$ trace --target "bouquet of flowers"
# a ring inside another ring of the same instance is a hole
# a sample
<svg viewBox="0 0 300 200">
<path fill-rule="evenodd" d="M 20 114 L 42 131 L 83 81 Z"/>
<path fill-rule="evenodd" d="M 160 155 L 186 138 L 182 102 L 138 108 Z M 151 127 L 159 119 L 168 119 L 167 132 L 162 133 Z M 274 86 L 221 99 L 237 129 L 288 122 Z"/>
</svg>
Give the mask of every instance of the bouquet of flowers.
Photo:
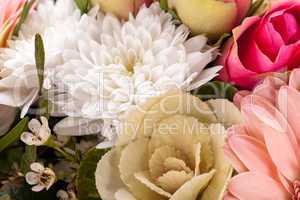
<svg viewBox="0 0 300 200">
<path fill-rule="evenodd" d="M 300 20 L 300 0 L 294 0 L 0 0 L 0 200 L 198 200 L 300 200 L 300 101 Z"/>
</svg>

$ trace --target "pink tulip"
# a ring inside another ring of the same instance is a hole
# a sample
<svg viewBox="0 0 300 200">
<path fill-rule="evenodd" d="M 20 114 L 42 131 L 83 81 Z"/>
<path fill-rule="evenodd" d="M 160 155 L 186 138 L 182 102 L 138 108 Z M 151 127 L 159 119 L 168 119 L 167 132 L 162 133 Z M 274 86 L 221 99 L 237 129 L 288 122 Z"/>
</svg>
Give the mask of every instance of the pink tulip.
<svg viewBox="0 0 300 200">
<path fill-rule="evenodd" d="M 238 173 L 230 182 L 228 188 L 228 192 L 223 200 L 300 200 L 300 125 L 299 121 L 300 117 L 300 69 L 294 69 L 287 78 L 268 77 L 251 92 L 243 91 L 237 94 L 234 101 L 239 106 L 244 119 L 244 123 L 230 128 L 227 142 L 224 149 L 227 156 Z"/>
<path fill-rule="evenodd" d="M 232 82 L 244 89 L 251 89 L 261 80 L 266 76 L 273 72 L 281 72 L 293 69 L 300 66 L 300 1 L 292 0 L 281 2 L 275 5 L 271 10 L 261 17 L 256 16 L 245 19 L 242 25 L 233 30 L 233 36 L 228 42 L 225 47 L 219 62 L 224 66 L 219 79 Z"/>
<path fill-rule="evenodd" d="M 0 47 L 4 47 L 7 45 L 7 41 L 11 36 L 14 29 L 17 23 L 21 13 L 23 9 L 23 6 L 27 0 L 1 0 L 0 3 Z"/>
</svg>

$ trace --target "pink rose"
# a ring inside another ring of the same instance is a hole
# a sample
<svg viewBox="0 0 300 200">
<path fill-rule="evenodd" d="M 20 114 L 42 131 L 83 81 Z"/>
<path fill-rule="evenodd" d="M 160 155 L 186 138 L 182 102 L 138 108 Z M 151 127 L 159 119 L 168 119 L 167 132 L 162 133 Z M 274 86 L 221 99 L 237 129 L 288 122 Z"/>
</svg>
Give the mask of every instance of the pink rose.
<svg viewBox="0 0 300 200">
<path fill-rule="evenodd" d="M 233 30 L 233 37 L 229 40 L 224 49 L 222 56 L 219 61 L 224 67 L 220 75 L 220 79 L 226 81 L 230 81 L 245 89 L 251 89 L 263 78 L 272 72 L 283 72 L 298 67 L 300 63 L 300 1 L 285 1 L 274 6 L 271 10 L 261 17 L 256 16 L 245 19 L 242 25 Z"/>
<path fill-rule="evenodd" d="M 20 17 L 20 15 L 23 9 L 23 6 L 27 0 L 0 0 L 0 47 L 5 47 L 8 39 L 10 38 L 18 21 Z"/>
</svg>

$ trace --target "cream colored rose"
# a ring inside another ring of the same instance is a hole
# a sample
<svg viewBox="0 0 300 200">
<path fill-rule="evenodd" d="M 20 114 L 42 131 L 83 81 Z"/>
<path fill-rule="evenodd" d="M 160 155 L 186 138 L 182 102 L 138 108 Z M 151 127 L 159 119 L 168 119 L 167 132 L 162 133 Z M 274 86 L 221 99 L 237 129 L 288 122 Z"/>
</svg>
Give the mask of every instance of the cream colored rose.
<svg viewBox="0 0 300 200">
<path fill-rule="evenodd" d="M 151 99 L 147 103 L 133 111 L 129 112 L 125 120 L 121 135 L 116 146 L 99 161 L 96 172 L 96 183 L 98 191 L 103 200 L 162 200 L 166 199 L 177 200 L 217 200 L 221 199 L 226 187 L 227 182 L 232 173 L 232 168 L 225 158 L 222 150 L 225 139 L 225 127 L 221 124 L 229 125 L 240 122 L 241 118 L 239 111 L 235 106 L 226 100 L 212 100 L 207 102 L 203 102 L 194 96 L 177 91 L 173 91 L 163 96 Z"/>
</svg>

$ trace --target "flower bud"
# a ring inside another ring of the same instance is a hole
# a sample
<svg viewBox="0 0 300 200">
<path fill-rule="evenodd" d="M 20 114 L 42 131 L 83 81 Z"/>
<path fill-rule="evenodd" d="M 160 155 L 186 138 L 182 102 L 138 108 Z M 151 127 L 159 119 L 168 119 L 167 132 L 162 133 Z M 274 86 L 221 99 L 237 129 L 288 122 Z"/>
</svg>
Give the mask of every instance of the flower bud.
<svg viewBox="0 0 300 200">
<path fill-rule="evenodd" d="M 136 14 L 141 6 L 145 4 L 147 6 L 148 6 L 154 1 L 150 0 L 92 0 L 92 4 L 95 5 L 100 5 L 100 9 L 105 12 L 109 12 L 123 19 L 128 19 L 129 13 L 131 13 Z"/>
<path fill-rule="evenodd" d="M 169 7 L 175 9 L 181 21 L 189 27 L 194 35 L 201 34 L 206 34 L 211 40 L 215 40 L 219 38 L 223 33 L 230 32 L 237 25 L 238 25 L 245 16 L 251 5 L 251 0 L 193 0 L 188 1 L 188 2 L 180 0 L 168 0 Z"/>
</svg>

